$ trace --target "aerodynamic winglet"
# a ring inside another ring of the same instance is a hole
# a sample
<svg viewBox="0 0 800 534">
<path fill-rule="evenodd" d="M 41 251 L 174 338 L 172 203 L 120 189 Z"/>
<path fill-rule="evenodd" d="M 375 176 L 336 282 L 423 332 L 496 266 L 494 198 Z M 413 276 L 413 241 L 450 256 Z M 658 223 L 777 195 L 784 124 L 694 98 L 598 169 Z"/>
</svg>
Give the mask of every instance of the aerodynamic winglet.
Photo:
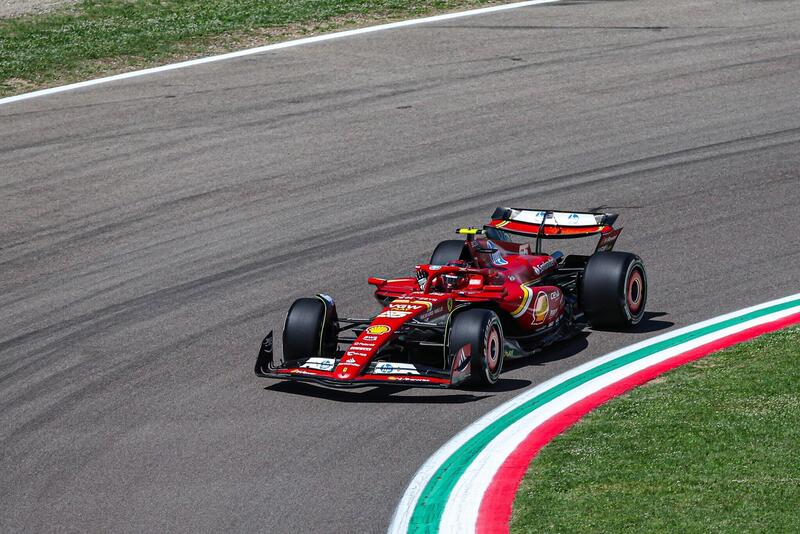
<svg viewBox="0 0 800 534">
<path fill-rule="evenodd" d="M 275 368 L 273 360 L 273 332 L 271 330 L 262 342 L 255 366 L 255 374 L 262 377 L 271 372 Z"/>
</svg>

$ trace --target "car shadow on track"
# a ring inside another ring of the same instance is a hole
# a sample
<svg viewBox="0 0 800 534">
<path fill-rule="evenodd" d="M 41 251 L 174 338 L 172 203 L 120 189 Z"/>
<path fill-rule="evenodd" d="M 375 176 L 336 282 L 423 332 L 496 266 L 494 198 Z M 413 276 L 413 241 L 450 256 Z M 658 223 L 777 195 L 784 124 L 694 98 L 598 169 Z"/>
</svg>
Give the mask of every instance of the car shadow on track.
<svg viewBox="0 0 800 534">
<path fill-rule="evenodd" d="M 655 320 L 656 317 L 662 317 L 669 314 L 666 312 L 645 312 L 643 320 L 634 328 L 629 331 L 633 333 L 648 333 L 666 329 L 674 326 L 674 322 L 662 320 Z"/>
<path fill-rule="evenodd" d="M 512 370 L 524 367 L 542 365 L 571 357 L 585 350 L 588 346 L 588 338 L 594 329 L 581 330 L 572 338 L 547 347 L 540 352 L 530 357 L 507 361 L 504 365 L 504 371 Z M 669 328 L 675 324 L 673 322 L 660 320 L 654 318 L 665 316 L 667 312 L 646 312 L 644 318 L 636 327 L 626 330 L 618 330 L 621 332 L 637 334 L 650 333 Z"/>
<path fill-rule="evenodd" d="M 490 391 L 485 390 L 472 392 L 468 390 L 438 390 L 439 394 L 396 395 L 411 389 L 421 392 L 426 390 L 419 388 L 393 387 L 389 388 L 371 387 L 359 390 L 352 389 L 344 390 L 338 390 L 310 384 L 291 382 L 278 382 L 263 389 L 273 391 L 330 400 L 335 402 L 358 403 L 387 403 L 410 404 L 461 404 L 474 402 L 493 396 L 493 393 L 525 388 L 530 385 L 531 381 L 514 379 L 515 380 L 502 380 Z"/>
<path fill-rule="evenodd" d="M 672 327 L 675 323 L 663 320 L 656 320 L 657 317 L 662 317 L 669 314 L 666 312 L 645 312 L 644 316 L 641 322 L 633 328 L 624 330 L 602 329 L 603 331 L 631 333 L 636 334 L 641 334 L 654 332 L 666 329 Z"/>
<path fill-rule="evenodd" d="M 503 367 L 504 371 L 512 370 L 530 366 L 544 365 L 544 364 L 568 358 L 580 353 L 588 347 L 588 340 L 589 332 L 585 331 L 581 331 L 570 339 L 558 342 L 545 348 L 532 356 L 524 357 L 518 359 L 506 361 Z"/>
<path fill-rule="evenodd" d="M 328 388 L 312 384 L 293 382 L 278 382 L 263 388 L 266 390 L 348 403 L 388 403 L 411 404 L 461 404 L 474 402 L 491 397 L 495 394 L 523 389 L 531 385 L 531 380 L 502 377 L 495 385 L 488 389 L 481 389 L 466 387 L 450 390 L 426 390 L 418 388 L 398 387 L 369 387 L 345 390 Z M 504 365 L 504 372 L 532 365 L 537 366 L 572 357 L 589 347 L 587 339 L 591 331 L 581 331 L 573 338 L 554 344 L 534 356 L 508 361 Z M 675 323 L 653 319 L 666 315 L 666 312 L 647 312 L 643 321 L 633 329 L 625 331 L 629 333 L 646 333 L 653 332 L 671 327 Z M 431 394 L 397 395 L 412 389 L 417 393 L 428 391 L 437 391 Z"/>
</svg>

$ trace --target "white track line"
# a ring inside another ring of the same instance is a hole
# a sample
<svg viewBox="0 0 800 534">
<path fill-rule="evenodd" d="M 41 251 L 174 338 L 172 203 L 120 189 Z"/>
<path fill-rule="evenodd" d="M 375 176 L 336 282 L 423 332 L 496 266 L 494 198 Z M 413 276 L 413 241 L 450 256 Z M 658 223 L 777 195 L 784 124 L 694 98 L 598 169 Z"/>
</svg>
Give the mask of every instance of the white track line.
<svg viewBox="0 0 800 534">
<path fill-rule="evenodd" d="M 502 431 L 478 454 L 461 477 L 452 491 L 440 523 L 440 532 L 474 532 L 482 499 L 477 497 L 485 494 L 495 475 L 505 461 L 534 429 L 554 415 L 563 411 L 573 404 L 604 388 L 656 364 L 728 336 L 762 324 L 766 324 L 797 313 L 797 308 L 790 308 L 722 329 L 640 359 L 593 379 L 534 410 Z"/>
<path fill-rule="evenodd" d="M 217 55 L 130 72 L 32 92 L 0 99 L 0 105 L 9 104 L 15 102 L 112 82 L 116 81 L 211 63 L 272 51 L 309 44 L 387 30 L 428 23 L 436 22 L 509 10 L 541 4 L 554 3 L 561 0 L 530 0 L 525 1 L 415 19 L 407 20 L 304 38 Z"/>
<path fill-rule="evenodd" d="M 407 487 L 396 509 L 388 530 L 389 534 L 403 534 L 407 532 L 410 520 L 419 498 L 433 476 L 445 461 L 463 446 L 467 442 L 496 420 L 524 403 L 546 391 L 578 375 L 621 356 L 690 332 L 762 309 L 798 299 L 799 293 L 732 312 L 662 334 L 620 349 L 580 365 L 550 379 L 526 391 L 494 409 L 471 424 L 448 441 L 421 466 Z"/>
</svg>

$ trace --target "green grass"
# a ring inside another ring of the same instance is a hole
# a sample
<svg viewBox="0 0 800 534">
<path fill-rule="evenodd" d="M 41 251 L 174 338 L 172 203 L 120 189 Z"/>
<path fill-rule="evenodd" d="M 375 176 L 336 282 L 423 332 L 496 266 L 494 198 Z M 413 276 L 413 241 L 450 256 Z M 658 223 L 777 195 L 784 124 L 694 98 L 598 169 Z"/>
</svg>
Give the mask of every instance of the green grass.
<svg viewBox="0 0 800 534">
<path fill-rule="evenodd" d="M 306 34 L 453 9 L 487 3 L 492 0 L 224 0 L 218 1 L 194 0 L 83 0 L 75 5 L 47 14 L 0 20 L 0 94 L 7 95 L 45 86 L 192 57 L 266 43 Z"/>
<path fill-rule="evenodd" d="M 511 532 L 800 532 L 800 328 L 790 328 L 729 349 L 675 370 L 597 409 L 542 450 L 532 463 L 516 498 L 511 527 Z"/>
</svg>

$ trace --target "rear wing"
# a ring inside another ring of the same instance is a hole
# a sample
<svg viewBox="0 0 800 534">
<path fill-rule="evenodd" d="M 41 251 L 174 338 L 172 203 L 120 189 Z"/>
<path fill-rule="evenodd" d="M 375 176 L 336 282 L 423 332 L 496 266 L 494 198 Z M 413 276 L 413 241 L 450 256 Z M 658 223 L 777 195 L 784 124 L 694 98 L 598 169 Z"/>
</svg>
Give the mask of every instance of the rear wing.
<svg viewBox="0 0 800 534">
<path fill-rule="evenodd" d="M 541 252 L 541 239 L 564 239 L 585 237 L 598 234 L 602 236 L 595 251 L 603 251 L 612 249 L 617 237 L 622 229 L 614 229 L 613 226 L 619 214 L 595 212 L 577 212 L 499 207 L 492 214 L 491 221 L 485 227 L 515 234 L 536 237 L 536 252 Z"/>
</svg>

